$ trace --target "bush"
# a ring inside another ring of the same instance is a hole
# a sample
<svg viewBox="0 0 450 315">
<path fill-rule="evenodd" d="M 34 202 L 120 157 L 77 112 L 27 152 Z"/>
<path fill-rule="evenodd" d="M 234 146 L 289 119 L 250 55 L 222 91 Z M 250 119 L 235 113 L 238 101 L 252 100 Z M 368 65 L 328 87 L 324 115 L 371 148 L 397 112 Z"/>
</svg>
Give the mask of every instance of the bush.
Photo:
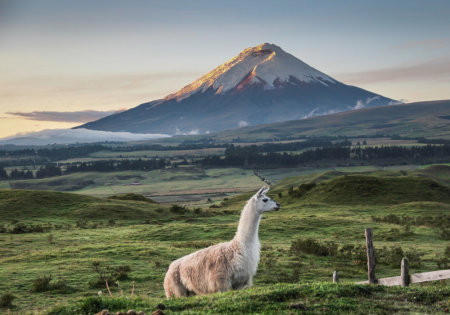
<svg viewBox="0 0 450 315">
<path fill-rule="evenodd" d="M 128 273 L 131 272 L 131 267 L 128 265 L 121 265 L 116 268 L 115 273 L 116 280 L 123 280 L 128 279 Z"/>
<path fill-rule="evenodd" d="M 186 208 L 182 206 L 174 204 L 174 205 L 171 206 L 169 210 L 171 210 L 169 211 L 175 214 L 185 214 L 186 210 Z"/>
<path fill-rule="evenodd" d="M 96 278 L 89 281 L 88 283 L 91 288 L 101 288 L 105 286 L 107 281 L 109 286 L 113 284 L 115 281 L 128 279 L 128 275 L 132 268 L 128 265 L 121 265 L 114 269 L 100 261 L 95 260 L 91 264 L 91 268 L 96 274 Z"/>
<path fill-rule="evenodd" d="M 51 283 L 52 277 L 51 275 L 47 276 L 43 275 L 45 276 L 39 277 L 38 277 L 32 281 L 31 287 L 31 291 L 34 292 L 43 292 L 51 290 L 50 281 Z"/>
<path fill-rule="evenodd" d="M 0 307 L 11 307 L 12 305 L 13 300 L 17 297 L 10 292 L 6 292 L 0 296 Z"/>
<path fill-rule="evenodd" d="M 298 256 L 302 253 L 308 254 L 312 254 L 320 256 L 336 256 L 338 248 L 338 245 L 334 242 L 327 242 L 323 243 L 312 238 L 303 239 L 299 238 L 291 242 L 290 252 Z"/>
<path fill-rule="evenodd" d="M 438 233 L 439 238 L 445 240 L 450 240 L 450 229 L 442 228 L 441 228 Z"/>
<path fill-rule="evenodd" d="M 219 206 L 214 204 L 210 206 L 208 207 L 210 208 L 219 208 Z"/>
<path fill-rule="evenodd" d="M 101 288 L 105 286 L 105 285 L 107 281 L 109 286 L 110 285 L 115 282 L 114 281 L 114 275 L 110 269 L 110 266 L 106 265 L 103 262 L 96 260 L 91 263 L 91 270 L 93 270 L 96 274 L 96 278 L 88 282 L 89 287 L 94 288 Z"/>
<path fill-rule="evenodd" d="M 449 269 L 450 267 L 450 245 L 447 245 L 446 249 L 444 250 L 443 254 L 436 254 L 436 262 L 438 266 L 439 269 Z"/>
<path fill-rule="evenodd" d="M 196 208 L 192 211 L 194 211 L 194 214 L 200 214 L 204 211 L 200 208 Z"/>
</svg>

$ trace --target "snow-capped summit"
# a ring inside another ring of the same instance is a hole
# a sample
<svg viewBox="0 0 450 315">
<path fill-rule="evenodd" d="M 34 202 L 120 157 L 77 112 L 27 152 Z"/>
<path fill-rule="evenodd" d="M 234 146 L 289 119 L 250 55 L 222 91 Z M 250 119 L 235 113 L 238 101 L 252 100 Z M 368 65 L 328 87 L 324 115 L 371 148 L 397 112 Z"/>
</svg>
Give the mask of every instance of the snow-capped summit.
<svg viewBox="0 0 450 315">
<path fill-rule="evenodd" d="M 308 65 L 299 59 L 286 52 L 276 45 L 265 43 L 255 47 L 251 47 L 244 50 L 237 56 L 233 58 L 186 86 L 176 93 L 171 94 L 164 98 L 165 100 L 176 99 L 179 101 L 199 91 L 203 92 L 211 87 L 215 90 L 217 94 L 223 94 L 243 83 L 250 84 L 263 84 L 265 89 L 275 88 L 278 82 L 288 82 L 295 85 L 297 80 L 289 80 L 291 76 L 301 82 L 318 82 L 327 85 L 327 83 L 336 83 L 332 78 Z"/>
<path fill-rule="evenodd" d="M 78 127 L 89 129 L 109 131 L 124 131 L 140 133 L 188 134 L 205 133 L 240 127 L 299 119 L 344 111 L 391 104 L 395 101 L 362 89 L 344 84 L 307 64 L 273 44 L 264 43 L 244 50 L 235 57 L 176 92 L 167 96 L 163 99 L 142 104 L 125 112 L 118 113 Z"/>
</svg>

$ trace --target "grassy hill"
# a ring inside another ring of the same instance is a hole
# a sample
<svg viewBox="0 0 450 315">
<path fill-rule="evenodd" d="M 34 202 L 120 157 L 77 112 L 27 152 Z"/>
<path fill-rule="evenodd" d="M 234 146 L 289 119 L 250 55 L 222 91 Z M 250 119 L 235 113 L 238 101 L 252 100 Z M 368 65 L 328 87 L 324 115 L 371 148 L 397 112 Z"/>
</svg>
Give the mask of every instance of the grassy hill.
<svg viewBox="0 0 450 315">
<path fill-rule="evenodd" d="M 285 179 L 273 187 L 269 195 L 282 204 L 282 210 L 262 216 L 259 235 L 262 245 L 261 260 L 252 289 L 203 297 L 195 297 L 166 301 L 162 285 L 166 268 L 171 261 L 201 248 L 231 239 L 236 231 L 240 211 L 252 193 L 244 194 L 223 201 L 217 209 L 196 209 L 170 208 L 142 201 L 112 200 L 59 192 L 38 191 L 0 190 L 0 242 L 2 249 L 0 264 L 0 295 L 10 291 L 16 297 L 10 310 L 23 314 L 38 307 L 42 314 L 92 314 L 106 308 L 116 312 L 130 309 L 143 310 L 148 314 L 155 310 L 158 303 L 166 304 L 165 314 L 297 314 L 338 314 L 443 313 L 450 296 L 450 287 L 445 282 L 436 282 L 404 289 L 354 285 L 367 278 L 364 247 L 364 228 L 372 226 L 377 257 L 376 275 L 380 278 L 400 275 L 400 259 L 405 255 L 410 259 L 412 273 L 450 268 L 438 263 L 438 258 L 443 257 L 448 241 L 446 234 L 450 227 L 449 167 L 433 166 L 421 170 L 401 171 L 380 171 L 352 174 L 333 171 Z M 121 298 L 116 284 L 110 284 L 114 299 L 110 299 L 103 284 L 95 285 L 97 274 L 93 270 L 94 261 L 107 270 L 116 270 L 127 265 L 131 270 L 120 280 Z M 10 233 L 17 224 L 51 226 L 42 232 L 30 231 L 17 234 Z M 33 292 L 33 285 L 39 277 L 51 275 L 53 279 L 45 291 Z M 334 270 L 338 270 L 342 284 L 334 285 L 329 283 Z M 309 238 L 311 250 L 295 250 Z M 299 193 L 299 186 L 315 182 L 316 186 L 310 185 Z M 299 303 L 306 306 L 307 310 L 297 310 Z M 135 297 L 129 298 L 134 283 Z M 74 224 L 83 219 L 85 224 Z"/>
<path fill-rule="evenodd" d="M 410 137 L 429 137 L 450 138 L 450 99 L 441 101 L 421 102 L 363 109 L 303 119 L 265 125 L 259 125 L 227 130 L 207 135 L 222 141 L 230 141 L 234 138 L 239 137 L 243 140 L 272 139 L 279 137 L 293 137 L 303 135 L 309 136 L 316 135 L 343 136 L 400 134 Z M 190 137 L 180 137 L 180 139 L 187 139 Z"/>
</svg>

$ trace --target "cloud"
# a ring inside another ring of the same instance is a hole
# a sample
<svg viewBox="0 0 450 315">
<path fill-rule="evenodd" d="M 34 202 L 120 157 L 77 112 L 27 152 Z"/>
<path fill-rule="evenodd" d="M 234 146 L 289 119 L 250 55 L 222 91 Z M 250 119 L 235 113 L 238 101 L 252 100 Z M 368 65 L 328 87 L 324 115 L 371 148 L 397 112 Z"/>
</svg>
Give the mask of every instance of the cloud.
<svg viewBox="0 0 450 315">
<path fill-rule="evenodd" d="M 345 73 L 334 75 L 339 80 L 348 84 L 352 84 L 356 85 L 383 82 L 388 82 L 397 81 L 401 82 L 406 81 L 410 81 L 441 80 L 450 81 L 450 55 L 447 56 L 431 60 L 421 63 L 396 67 L 387 68 L 379 70 L 367 71 L 352 73 Z"/>
<path fill-rule="evenodd" d="M 443 39 L 435 39 L 425 40 L 415 41 L 411 41 L 401 44 L 393 46 L 392 49 L 404 50 L 416 48 L 427 48 L 436 49 L 443 48 L 447 47 L 450 43 L 450 39 L 449 38 L 445 38 Z"/>
<path fill-rule="evenodd" d="M 66 122 L 80 123 L 84 123 L 94 121 L 107 116 L 123 111 L 124 109 L 119 110 L 101 111 L 90 110 L 69 112 L 40 111 L 26 112 L 8 112 L 4 113 L 26 120 L 45 121 Z"/>
<path fill-rule="evenodd" d="M 191 131 L 185 132 L 181 132 L 177 127 L 176 129 L 176 133 L 174 134 L 179 135 L 196 135 L 200 134 L 200 133 L 199 129 L 192 129 Z M 209 132 L 210 131 L 206 132 L 209 133 Z"/>
<path fill-rule="evenodd" d="M 321 109 L 317 108 L 316 108 L 311 111 L 311 112 L 301 118 L 304 119 L 309 118 L 311 117 L 327 115 L 336 113 L 341 112 L 336 110 L 331 110 L 320 112 L 318 111 Z"/>
<path fill-rule="evenodd" d="M 392 101 L 387 105 L 397 105 L 404 104 L 409 101 L 406 99 L 401 99 L 397 101 L 394 100 Z"/>
<path fill-rule="evenodd" d="M 84 129 L 47 129 L 41 131 L 20 133 L 0 139 L 0 144 L 6 144 L 8 143 L 22 145 L 43 145 L 51 143 L 65 144 L 66 143 L 88 143 L 104 141 L 138 141 L 169 137 L 168 135 L 160 134 L 138 134 L 126 132 L 113 132 Z"/>
<path fill-rule="evenodd" d="M 368 105 L 373 101 L 381 98 L 379 97 L 381 96 L 376 96 L 367 98 L 365 102 L 361 100 L 358 100 L 355 106 L 348 109 L 352 110 L 355 110 L 364 108 Z"/>
<path fill-rule="evenodd" d="M 239 121 L 238 124 L 239 127 L 244 127 L 248 126 L 248 122 L 244 121 Z"/>
</svg>

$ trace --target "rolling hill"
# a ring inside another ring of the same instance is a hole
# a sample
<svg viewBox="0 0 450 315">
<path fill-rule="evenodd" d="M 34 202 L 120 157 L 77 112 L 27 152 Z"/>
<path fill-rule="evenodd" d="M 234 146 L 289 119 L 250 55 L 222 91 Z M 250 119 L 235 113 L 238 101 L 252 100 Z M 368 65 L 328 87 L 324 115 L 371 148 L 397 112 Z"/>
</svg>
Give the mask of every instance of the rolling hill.
<svg viewBox="0 0 450 315">
<path fill-rule="evenodd" d="M 450 138 L 450 100 L 422 102 L 368 108 L 303 119 L 263 125 L 243 127 L 210 134 L 208 137 L 214 137 L 222 141 L 229 141 L 238 137 L 243 140 L 264 140 L 282 137 L 313 136 L 331 136 L 386 135 L 399 134 L 408 137 L 427 137 Z M 191 137 L 179 137 L 185 139 L 195 138 Z"/>
</svg>

